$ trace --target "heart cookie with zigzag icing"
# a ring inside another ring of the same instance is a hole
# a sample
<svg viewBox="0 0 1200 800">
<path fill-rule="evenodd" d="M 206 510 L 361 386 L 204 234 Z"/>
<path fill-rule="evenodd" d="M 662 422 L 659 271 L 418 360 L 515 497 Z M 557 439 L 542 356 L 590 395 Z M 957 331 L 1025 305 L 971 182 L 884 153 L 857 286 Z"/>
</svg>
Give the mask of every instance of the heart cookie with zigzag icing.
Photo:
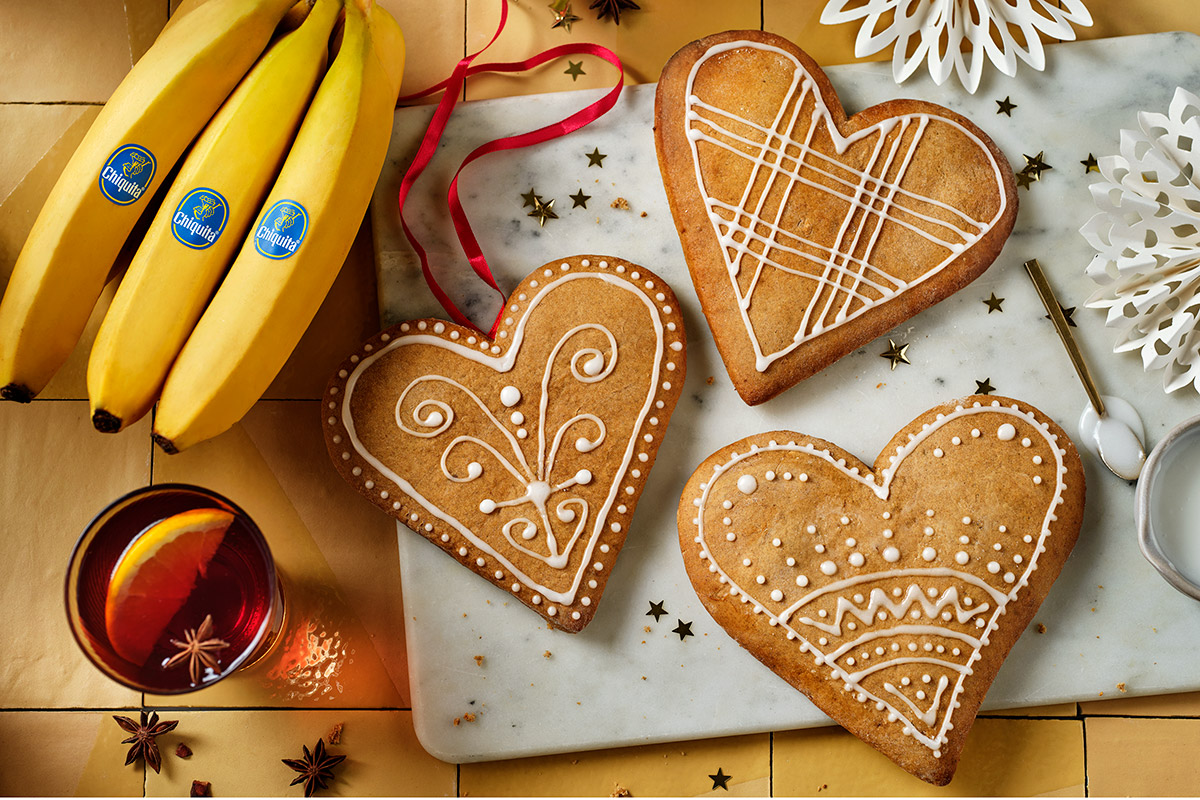
<svg viewBox="0 0 1200 800">
<path fill-rule="evenodd" d="M 977 396 L 929 410 L 896 434 L 871 468 L 827 441 L 783 430 L 752 436 L 713 453 L 692 475 L 681 497 L 677 521 L 684 562 L 696 593 L 716 621 L 745 649 L 803 693 L 834 720 L 921 779 L 941 786 L 950 781 L 979 706 L 1005 657 L 1036 612 L 1075 544 L 1082 518 L 1086 485 L 1076 448 L 1058 426 L 1035 408 L 1006 398 Z"/>
<path fill-rule="evenodd" d="M 994 262 L 1012 228 L 1018 207 L 1013 170 L 994 143 L 964 116 L 934 104 L 912 100 L 888 101 L 847 118 L 832 85 L 814 60 L 786 39 L 757 31 L 734 31 L 707 37 L 683 47 L 664 68 L 656 96 L 655 131 L 660 170 L 691 275 L 719 351 L 737 392 L 751 405 L 765 401 L 966 285 Z"/>
<path fill-rule="evenodd" d="M 467 567 L 566 632 L 581 631 L 594 616 L 682 388 L 686 371 L 685 335 L 677 301 L 668 284 L 645 268 L 608 256 L 574 256 L 536 269 L 510 295 L 493 336 L 437 319 L 405 321 L 372 338 L 344 362 L 327 387 L 324 428 L 327 447 L 338 472 L 365 497 Z"/>
</svg>

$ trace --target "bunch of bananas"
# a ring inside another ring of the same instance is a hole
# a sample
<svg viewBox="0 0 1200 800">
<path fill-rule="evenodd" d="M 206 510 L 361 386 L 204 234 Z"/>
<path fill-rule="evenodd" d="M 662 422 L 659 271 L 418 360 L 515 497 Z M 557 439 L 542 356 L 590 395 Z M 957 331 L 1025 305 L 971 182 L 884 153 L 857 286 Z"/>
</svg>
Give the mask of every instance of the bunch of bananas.
<svg viewBox="0 0 1200 800">
<path fill-rule="evenodd" d="M 280 370 L 319 307 L 350 249 L 383 164 L 403 70 L 404 42 L 396 20 L 370 0 L 208 0 L 182 8 L 109 99 L 52 190 L 17 260 L 0 308 L 0 398 L 26 402 L 42 389 L 75 347 L 124 243 L 156 193 L 163 197 L 104 318 L 90 355 L 86 379 L 94 424 L 102 432 L 116 432 L 140 418 L 158 401 L 153 438 L 166 452 L 175 452 L 226 431 L 250 409 Z M 160 194 L 163 179 L 181 159 L 176 175 Z"/>
</svg>

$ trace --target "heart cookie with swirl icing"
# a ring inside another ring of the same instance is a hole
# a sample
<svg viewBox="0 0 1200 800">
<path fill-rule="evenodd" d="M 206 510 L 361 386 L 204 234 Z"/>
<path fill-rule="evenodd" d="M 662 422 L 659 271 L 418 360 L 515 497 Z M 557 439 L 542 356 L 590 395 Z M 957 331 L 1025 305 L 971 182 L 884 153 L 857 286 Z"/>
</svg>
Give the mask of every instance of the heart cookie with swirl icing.
<svg viewBox="0 0 1200 800">
<path fill-rule="evenodd" d="M 1017 200 L 1013 171 L 997 146 L 969 120 L 941 106 L 914 100 L 891 100 L 847 118 L 829 79 L 810 57 L 784 38 L 756 31 L 732 31 L 708 37 L 684 46 L 664 68 L 656 96 L 655 131 L 660 170 L 691 275 L 716 343 L 737 392 L 751 405 L 763 402 L 968 284 L 998 256 L 1016 218 Z"/>
<path fill-rule="evenodd" d="M 1042 602 L 1075 544 L 1082 518 L 1085 484 L 1078 453 L 1062 429 L 1035 408 L 1004 398 L 977 396 L 929 410 L 895 435 L 871 468 L 829 442 L 785 430 L 753 436 L 722 449 L 703 462 L 691 477 L 679 502 L 678 527 L 685 565 L 696 592 L 715 620 L 741 645 L 840 724 L 915 775 L 939 786 L 950 781 L 979 706 L 1001 663 Z"/>
<path fill-rule="evenodd" d="M 685 336 L 677 301 L 668 284 L 647 269 L 612 257 L 578 256 L 548 264 L 529 275 L 511 294 L 493 339 L 465 327 L 434 319 L 406 321 L 372 338 L 345 361 L 326 389 L 325 439 L 339 473 L 372 502 L 563 631 L 578 632 L 593 618 L 682 388 L 686 370 Z"/>
</svg>

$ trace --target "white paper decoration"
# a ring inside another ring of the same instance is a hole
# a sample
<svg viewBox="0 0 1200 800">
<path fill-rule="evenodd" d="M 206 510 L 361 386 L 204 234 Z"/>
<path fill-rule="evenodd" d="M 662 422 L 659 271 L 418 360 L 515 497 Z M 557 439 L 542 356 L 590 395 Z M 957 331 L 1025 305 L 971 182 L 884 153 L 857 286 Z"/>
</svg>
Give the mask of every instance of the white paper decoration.
<svg viewBox="0 0 1200 800">
<path fill-rule="evenodd" d="M 1080 231 L 1097 252 L 1085 272 L 1102 286 L 1085 305 L 1107 310 L 1107 325 L 1121 332 L 1114 349 L 1117 353 L 1140 350 L 1145 370 L 1165 370 L 1164 385 L 1168 393 L 1191 384 L 1200 392 L 1200 228 L 1200 98 L 1178 87 L 1167 114 L 1139 112 L 1140 131 L 1121 130 L 1119 154 L 1098 159 L 1102 182 L 1091 184 L 1091 193 L 1099 211 Z"/>
<path fill-rule="evenodd" d="M 855 57 L 865 57 L 893 46 L 893 75 L 898 84 L 908 78 L 926 61 L 933 80 L 940 86 L 954 71 L 970 94 L 977 90 L 986 59 L 1008 76 L 1015 75 L 1018 58 L 1039 71 L 1045 68 L 1045 52 L 1039 33 L 1051 39 L 1075 40 L 1073 25 L 1091 26 L 1092 18 L 1081 0 L 828 0 L 819 21 L 828 25 L 862 21 L 855 43 Z"/>
</svg>

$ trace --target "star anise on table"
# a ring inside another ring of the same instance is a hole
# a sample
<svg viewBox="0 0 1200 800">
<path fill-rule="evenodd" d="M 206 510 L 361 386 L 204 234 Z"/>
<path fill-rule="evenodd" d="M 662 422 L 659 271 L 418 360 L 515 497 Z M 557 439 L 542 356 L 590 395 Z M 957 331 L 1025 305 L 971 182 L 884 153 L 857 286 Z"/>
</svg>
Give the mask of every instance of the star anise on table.
<svg viewBox="0 0 1200 800">
<path fill-rule="evenodd" d="M 213 624 L 211 615 L 207 615 L 198 629 L 185 630 L 185 641 L 171 639 L 171 644 L 181 649 L 179 652 L 169 658 L 163 668 L 172 668 L 187 661 L 191 683 L 196 684 L 200 682 L 200 666 L 208 667 L 216 671 L 218 667 L 217 652 L 228 647 L 229 643 L 213 636 Z"/>
<path fill-rule="evenodd" d="M 632 0 L 596 0 L 588 7 L 592 10 L 598 10 L 597 19 L 603 20 L 610 15 L 616 24 L 620 25 L 620 15 L 623 10 L 639 10 L 640 6 Z"/>
<path fill-rule="evenodd" d="M 300 773 L 298 777 L 291 782 L 290 786 L 305 782 L 304 791 L 305 797 L 312 796 L 317 789 L 327 789 L 327 781 L 333 780 L 332 768 L 345 760 L 346 755 L 331 755 L 326 752 L 324 740 L 321 738 L 311 753 L 306 745 L 302 747 L 305 756 L 301 759 L 282 759 L 283 763 L 296 772 Z"/>
<path fill-rule="evenodd" d="M 125 763 L 129 765 L 139 758 L 143 759 L 146 765 L 158 773 L 161 767 L 161 757 L 156 741 L 156 737 L 175 729 L 179 721 L 166 721 L 160 722 L 156 711 L 149 714 L 143 709 L 140 713 L 140 724 L 131 718 L 115 715 L 114 719 L 121 728 L 133 736 L 122 740 L 122 744 L 131 744 Z"/>
</svg>

